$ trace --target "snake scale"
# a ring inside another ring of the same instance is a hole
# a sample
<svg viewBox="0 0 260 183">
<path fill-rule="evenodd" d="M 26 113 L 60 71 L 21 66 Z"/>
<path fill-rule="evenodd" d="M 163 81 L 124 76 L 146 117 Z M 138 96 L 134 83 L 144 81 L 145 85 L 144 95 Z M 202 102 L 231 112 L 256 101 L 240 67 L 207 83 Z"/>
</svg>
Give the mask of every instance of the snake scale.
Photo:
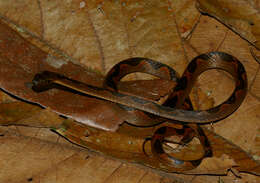
<svg viewBox="0 0 260 183">
<path fill-rule="evenodd" d="M 129 108 L 142 111 L 146 114 L 157 116 L 166 119 L 170 122 L 174 123 L 178 122 L 183 124 L 183 129 L 177 129 L 165 126 L 157 129 L 151 139 L 151 149 L 154 156 L 161 162 L 182 170 L 187 170 L 195 168 L 201 161 L 205 157 L 211 156 L 210 145 L 201 128 L 196 124 L 208 123 L 218 121 L 232 114 L 240 105 L 246 96 L 247 90 L 247 78 L 245 70 L 240 61 L 234 57 L 223 52 L 209 52 L 211 53 L 202 54 L 194 58 L 188 65 L 182 76 L 179 79 L 176 72 L 171 67 L 156 61 L 146 58 L 135 57 L 120 62 L 113 67 L 106 75 L 103 88 L 89 85 L 66 77 L 60 74 L 46 71 L 36 74 L 33 80 L 33 85 L 32 89 L 37 92 L 44 91 L 53 88 L 57 85 L 60 85 L 94 97 L 112 102 L 125 106 Z M 221 69 L 231 74 L 235 82 L 235 89 L 229 98 L 219 105 L 207 110 L 199 111 L 194 111 L 189 101 L 189 94 L 196 80 L 200 74 L 209 69 Z M 162 105 L 161 104 L 135 96 L 128 95 L 121 93 L 117 90 L 117 85 L 124 76 L 136 72 L 140 72 L 150 74 L 162 79 L 171 80 L 175 81 L 177 84 Z M 185 144 L 195 137 L 197 137 L 203 147 L 204 152 L 202 156 L 193 160 L 181 160 L 167 154 L 162 147 L 166 137 L 173 136 L 171 135 L 182 136 L 181 143 Z M 138 126 L 138 123 L 133 122 L 133 125 Z"/>
</svg>

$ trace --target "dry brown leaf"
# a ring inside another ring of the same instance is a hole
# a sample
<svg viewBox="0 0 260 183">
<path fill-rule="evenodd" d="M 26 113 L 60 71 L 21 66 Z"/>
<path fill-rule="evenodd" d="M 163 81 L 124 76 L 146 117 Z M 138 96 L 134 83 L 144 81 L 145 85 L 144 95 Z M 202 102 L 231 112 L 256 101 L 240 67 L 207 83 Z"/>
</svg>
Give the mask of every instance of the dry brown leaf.
<svg viewBox="0 0 260 183">
<path fill-rule="evenodd" d="M 260 81 L 260 69 L 258 68 L 257 72 L 253 81 L 251 88 L 250 87 L 253 96 L 254 96 L 259 99 L 258 100 L 260 99 L 260 83 L 259 85 Z"/>
<path fill-rule="evenodd" d="M 206 13 L 214 17 L 232 29 L 242 37 L 247 40 L 254 45 L 260 50 L 260 13 L 259 15 L 260 7 L 260 1 L 234 0 L 233 1 L 223 0 L 212 1 L 206 0 L 198 0 L 198 7 L 201 12 Z"/>
<path fill-rule="evenodd" d="M 200 16 L 199 12 L 194 9 L 196 1 L 192 0 L 181 0 L 183 1 L 175 0 L 170 0 L 168 1 L 169 5 L 169 11 L 171 11 L 173 16 L 175 17 L 176 25 L 178 26 L 178 30 L 182 37 L 188 37 L 192 32 L 198 21 Z"/>
<path fill-rule="evenodd" d="M 241 39 L 227 28 L 210 18 L 203 17 L 197 22 L 198 13 L 181 7 L 192 7 L 193 1 L 184 1 L 180 6 L 177 1 L 170 1 L 170 4 L 157 1 L 133 1 L 129 2 L 125 1 L 75 1 L 68 3 L 61 1 L 35 1 L 29 5 L 23 1 L 18 2 L 0 1 L 0 15 L 8 22 L 13 22 L 18 25 L 18 28 L 24 36 L 35 44 L 50 53 L 57 51 L 65 56 L 65 58 L 82 64 L 102 73 L 106 72 L 111 67 L 120 60 L 134 56 L 144 56 L 167 63 L 173 67 L 181 74 L 189 60 L 200 53 L 217 50 L 225 51 L 234 55 L 243 62 L 248 73 L 250 86 L 252 86 L 250 90 L 254 95 L 248 97 L 246 101 L 246 105 L 242 105 L 243 109 L 235 113 L 225 121 L 213 126 L 220 134 L 248 151 L 251 149 L 254 153 L 255 141 L 257 138 L 257 129 L 259 129 L 259 115 L 259 109 L 255 106 L 259 106 L 259 98 L 254 97 L 259 95 L 257 88 L 259 83 L 256 77 L 260 67 L 255 63 L 248 50 L 247 43 Z M 213 94 L 216 104 L 221 98 L 223 88 L 218 90 L 219 82 L 215 77 L 223 74 L 217 72 L 212 78 L 206 77 L 211 81 L 206 81 L 202 78 L 197 87 L 206 86 L 205 94 L 211 93 L 212 88 L 207 89 L 207 85 L 211 84 L 214 89 Z M 67 182 L 62 178 L 56 179 L 59 171 L 59 167 L 56 163 L 50 171 L 46 170 L 39 170 L 41 173 L 35 172 L 35 176 L 42 182 L 50 180 Z M 218 177 L 209 177 L 203 178 L 199 177 L 192 182 L 211 182 L 218 179 Z M 230 88 L 229 77 L 223 77 L 228 78 L 223 81 L 224 88 Z M 180 36 L 185 36 L 190 33 L 191 29 L 193 31 L 190 37 L 183 41 Z M 43 40 L 45 44 L 31 36 L 31 34 Z M 191 178 L 186 176 L 179 176 L 185 180 L 191 180 Z M 258 181 L 255 177 L 248 180 L 249 182 Z M 54 63 L 51 58 L 49 63 L 56 65 L 57 59 Z M 248 120 L 246 128 L 242 120 Z M 236 121 L 229 126 L 225 126 L 232 122 L 235 117 Z M 228 182 L 235 180 L 231 178 L 223 181 Z M 65 176 L 72 175 L 65 170 Z M 192 29 L 196 23 L 198 25 L 194 30 Z M 30 34 L 24 34 L 27 29 Z M 187 19 L 183 15 L 187 12 Z M 243 125 L 236 125 L 238 121 Z M 69 161 L 69 168 L 73 162 Z M 127 181 L 134 180 L 134 176 Z M 187 26 L 184 22 L 188 19 Z M 233 129 L 231 134 L 228 129 Z M 47 172 L 42 180 L 42 175 Z M 148 177 L 144 175 L 144 181 Z M 154 180 L 159 182 L 161 178 Z M 70 181 L 76 181 L 76 179 L 70 179 Z M 39 134 L 35 138 L 40 138 Z M 249 133 L 250 139 L 247 138 Z"/>
<path fill-rule="evenodd" d="M 74 155 L 79 150 L 78 148 L 62 145 L 58 143 L 54 143 L 49 141 L 40 140 L 32 136 L 31 137 L 27 137 L 17 134 L 12 134 L 10 131 L 0 138 L 1 144 L 1 162 L 5 162 L 0 172 L 0 182 L 30 182 L 29 180 L 34 176 L 41 173 L 46 171 L 50 167 L 55 167 L 57 163 L 62 162 L 68 158 Z M 41 133 L 37 134 L 41 136 Z"/>
<path fill-rule="evenodd" d="M 19 101 L 15 101 L 17 102 L 5 103 L 0 104 L 0 124 L 3 125 L 23 125 L 27 126 L 44 127 L 50 128 L 51 127 L 56 128 L 60 126 L 63 119 L 61 118 L 56 114 L 47 109 L 43 110 L 41 107 L 27 103 Z"/>
</svg>

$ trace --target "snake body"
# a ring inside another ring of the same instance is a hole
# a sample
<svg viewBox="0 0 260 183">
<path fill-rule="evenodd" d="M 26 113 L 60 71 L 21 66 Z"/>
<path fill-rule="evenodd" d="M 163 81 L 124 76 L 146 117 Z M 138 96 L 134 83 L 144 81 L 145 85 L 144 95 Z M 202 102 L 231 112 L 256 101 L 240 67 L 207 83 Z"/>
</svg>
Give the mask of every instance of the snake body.
<svg viewBox="0 0 260 183">
<path fill-rule="evenodd" d="M 242 64 L 234 57 L 225 53 L 219 52 L 212 52 L 207 54 L 203 54 L 193 59 L 183 74 L 173 92 L 169 98 L 165 105 L 160 105 L 152 101 L 147 100 L 134 96 L 127 95 L 105 88 L 96 87 L 70 79 L 62 75 L 46 71 L 35 75 L 33 82 L 33 91 L 44 91 L 51 88 L 56 84 L 64 86 L 85 94 L 116 103 L 139 110 L 146 112 L 168 119 L 182 122 L 197 123 L 207 123 L 220 120 L 226 117 L 235 111 L 239 107 L 246 95 L 247 91 L 247 78 L 245 70 Z M 169 107 L 167 105 L 177 100 L 180 106 L 181 105 L 189 93 L 196 79 L 200 74 L 209 69 L 221 69 L 226 71 L 232 75 L 235 81 L 235 89 L 230 97 L 221 104 L 213 108 L 203 111 L 192 111 Z M 124 68 L 124 65 L 130 68 L 131 64 L 131 58 L 126 62 L 124 61 L 119 63 L 113 68 L 111 70 L 106 77 L 106 81 L 112 82 L 109 84 L 105 84 L 113 88 L 122 77 L 122 75 L 130 72 L 120 72 L 116 75 L 116 67 Z M 138 65 L 133 67 L 139 67 L 139 65 L 149 65 L 151 69 L 158 70 L 158 66 L 154 66 L 148 62 L 146 58 L 134 58 L 139 60 Z M 160 68 L 166 69 L 170 68 L 164 65 Z M 138 73 L 142 71 L 134 71 Z"/>
<path fill-rule="evenodd" d="M 171 127 L 163 127 L 156 130 L 151 140 L 151 149 L 154 157 L 163 163 L 181 170 L 187 170 L 197 167 L 203 158 L 211 155 L 210 145 L 206 137 L 197 123 L 208 123 L 220 120 L 226 117 L 235 111 L 240 105 L 246 96 L 247 90 L 247 78 L 245 70 L 242 64 L 234 57 L 228 54 L 221 52 L 211 52 L 206 54 L 202 54 L 194 58 L 188 65 L 182 76 L 179 79 L 176 72 L 169 66 L 153 60 L 145 58 L 131 58 L 118 63 L 106 75 L 103 88 L 93 86 L 70 79 L 60 74 L 47 71 L 37 74 L 33 80 L 33 90 L 38 92 L 47 90 L 57 85 L 61 85 L 85 94 L 122 105 L 130 109 L 141 110 L 145 114 L 149 113 L 167 120 L 171 123 L 185 123 L 182 130 Z M 235 89 L 229 98 L 219 105 L 207 110 L 201 111 L 193 111 L 189 99 L 189 94 L 196 80 L 200 74 L 209 69 L 220 69 L 225 71 L 232 75 L 235 82 Z M 178 83 L 168 96 L 165 102 L 161 104 L 135 96 L 128 95 L 118 92 L 117 85 L 124 76 L 135 72 L 141 72 L 150 74 L 163 79 L 172 80 Z M 173 135 L 182 136 L 181 142 L 185 143 L 197 136 L 204 150 L 203 156 L 193 160 L 185 160 L 177 159 L 167 154 L 164 150 L 162 145 L 165 139 Z M 139 126 L 138 122 L 132 122 L 133 125 Z"/>
</svg>

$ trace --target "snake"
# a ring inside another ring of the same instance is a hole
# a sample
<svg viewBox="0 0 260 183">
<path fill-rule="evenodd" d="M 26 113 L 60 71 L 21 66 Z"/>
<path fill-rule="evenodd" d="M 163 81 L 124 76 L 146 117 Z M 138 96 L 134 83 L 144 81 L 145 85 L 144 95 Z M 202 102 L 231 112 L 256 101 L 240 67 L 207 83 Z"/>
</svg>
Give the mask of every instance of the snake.
<svg viewBox="0 0 260 183">
<path fill-rule="evenodd" d="M 36 74 L 32 82 L 32 89 L 37 92 L 45 91 L 53 87 L 57 84 L 97 98 L 109 101 L 139 110 L 168 119 L 188 123 L 207 123 L 217 121 L 227 117 L 237 109 L 245 98 L 247 91 L 247 78 L 245 70 L 241 62 L 231 55 L 221 52 L 211 52 L 207 54 L 202 54 L 194 58 L 187 67 L 174 90 L 169 96 L 168 101 L 178 101 L 179 105 L 185 100 L 190 92 L 198 76 L 203 72 L 210 69 L 220 69 L 226 71 L 232 75 L 235 81 L 235 89 L 229 98 L 225 101 L 217 106 L 214 107 L 207 110 L 202 110 L 194 111 L 179 109 L 177 106 L 174 108 L 167 106 L 168 102 L 164 105 L 157 104 L 156 102 L 150 101 L 136 96 L 132 96 L 114 91 L 109 89 L 90 85 L 68 78 L 60 74 L 48 71 L 44 71 L 40 73 Z M 108 81 L 112 83 L 106 85 L 111 87 L 116 86 L 117 82 L 125 75 L 131 73 L 130 67 L 136 67 L 134 68 L 144 67 L 149 69 L 143 69 L 144 74 L 145 72 L 155 73 L 152 70 L 156 71 L 161 70 L 167 70 L 170 68 L 164 64 L 153 64 L 150 59 L 142 58 L 133 58 L 119 63 L 113 67 L 106 77 L 106 82 Z M 132 60 L 138 60 L 138 62 L 132 65 Z M 122 71 L 127 65 L 128 71 Z M 117 72 L 118 68 L 123 73 Z M 142 72 L 139 69 L 138 72 Z"/>
<path fill-rule="evenodd" d="M 132 109 L 141 111 L 147 115 L 151 115 L 165 119 L 171 123 L 179 123 L 183 124 L 183 129 L 177 129 L 167 126 L 158 128 L 154 133 L 151 139 L 151 150 L 154 157 L 161 162 L 169 166 L 174 167 L 179 170 L 188 170 L 197 167 L 203 158 L 211 156 L 211 152 L 210 145 L 203 131 L 198 124 L 210 123 L 218 121 L 225 118 L 237 110 L 243 101 L 247 93 L 247 76 L 244 67 L 240 61 L 232 55 L 222 52 L 211 52 L 199 55 L 191 60 L 181 77 L 178 77 L 176 71 L 167 65 L 151 59 L 139 57 L 129 58 L 118 63 L 112 67 L 105 77 L 103 87 L 94 86 L 78 81 L 55 72 L 45 71 L 36 74 L 32 82 L 32 89 L 36 92 L 40 92 L 48 90 L 57 86 L 63 86 L 81 93 L 118 104 L 128 109 Z M 189 100 L 189 95 L 198 77 L 204 72 L 211 69 L 217 69 L 224 70 L 232 76 L 235 82 L 235 88 L 229 98 L 220 104 L 212 108 L 205 110 L 192 110 L 191 102 Z M 177 84 L 168 95 L 163 104 L 159 104 L 154 101 L 149 100 L 136 96 L 120 93 L 117 86 L 121 79 L 127 75 L 136 72 L 146 73 L 157 77 L 163 79 L 175 81 Z M 204 152 L 202 156 L 193 160 L 185 160 L 177 159 L 165 152 L 163 148 L 163 144 L 166 138 L 175 135 L 183 137 L 180 142 L 184 144 L 189 142 L 196 136 L 203 147 Z M 133 121 L 133 125 L 140 125 Z"/>
</svg>

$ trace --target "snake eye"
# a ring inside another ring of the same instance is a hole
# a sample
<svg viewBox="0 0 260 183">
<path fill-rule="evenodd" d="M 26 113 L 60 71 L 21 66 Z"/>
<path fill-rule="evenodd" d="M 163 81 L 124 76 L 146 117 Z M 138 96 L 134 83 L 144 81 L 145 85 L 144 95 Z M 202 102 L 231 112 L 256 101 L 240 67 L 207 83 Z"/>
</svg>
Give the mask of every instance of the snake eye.
<svg viewBox="0 0 260 183">
<path fill-rule="evenodd" d="M 51 72 L 45 71 L 44 72 L 36 74 L 34 77 L 34 79 L 32 81 L 32 87 L 31 87 L 33 91 L 38 92 L 42 92 L 48 90 L 52 88 L 54 88 L 55 83 L 54 85 L 53 81 L 57 76 L 52 74 Z"/>
</svg>

